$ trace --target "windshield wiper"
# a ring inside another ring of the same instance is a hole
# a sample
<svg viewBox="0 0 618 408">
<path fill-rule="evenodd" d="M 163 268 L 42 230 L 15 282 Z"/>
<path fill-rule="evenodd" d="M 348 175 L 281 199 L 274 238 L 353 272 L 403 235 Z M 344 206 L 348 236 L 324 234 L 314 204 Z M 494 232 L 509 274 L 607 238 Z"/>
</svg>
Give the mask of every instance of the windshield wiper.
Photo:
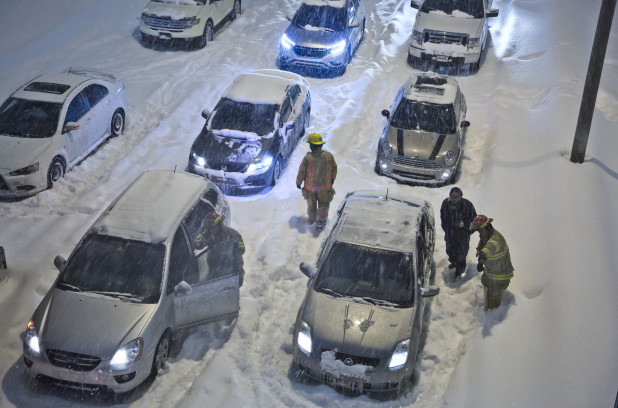
<svg viewBox="0 0 618 408">
<path fill-rule="evenodd" d="M 318 290 L 323 293 L 339 298 L 344 296 L 343 295 L 328 288 L 319 288 Z"/>
<path fill-rule="evenodd" d="M 62 287 L 66 289 L 67 290 L 77 292 L 82 292 L 84 291 L 80 288 L 76 286 L 61 282 L 60 281 L 57 285 L 58 287 Z"/>
<path fill-rule="evenodd" d="M 395 303 L 380 299 L 376 299 L 369 297 L 363 297 L 359 299 L 361 299 L 366 302 L 373 304 L 377 306 L 395 307 L 399 306 Z"/>
<path fill-rule="evenodd" d="M 123 300 L 136 301 L 142 301 L 141 297 L 126 293 L 111 292 L 107 291 L 102 291 L 90 290 L 89 293 L 93 293 L 111 297 L 116 298 Z"/>
</svg>

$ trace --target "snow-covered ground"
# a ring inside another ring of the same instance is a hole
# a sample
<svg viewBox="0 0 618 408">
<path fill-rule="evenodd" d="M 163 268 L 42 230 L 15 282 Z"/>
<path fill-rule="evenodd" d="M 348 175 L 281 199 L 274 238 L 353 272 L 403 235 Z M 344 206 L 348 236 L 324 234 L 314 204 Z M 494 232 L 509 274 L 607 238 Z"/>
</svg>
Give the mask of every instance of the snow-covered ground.
<svg viewBox="0 0 618 408">
<path fill-rule="evenodd" d="M 479 212 L 490 216 L 509 244 L 516 273 L 502 307 L 486 314 L 482 309 L 484 296 L 472 251 L 465 279 L 451 284 L 441 231 L 435 248 L 436 283 L 442 291 L 432 302 L 426 343 L 420 355 L 414 382 L 397 401 L 345 396 L 326 386 L 296 382 L 292 362 L 292 327 L 306 288 L 306 278 L 297 268 L 301 261 L 313 262 L 324 234 L 317 236 L 305 226 L 305 204 L 294 183 L 297 168 L 308 146 L 299 144 L 277 186 L 261 195 L 229 198 L 233 225 L 242 233 L 247 247 L 239 320 L 230 328 L 206 327 L 191 335 L 164 373 L 121 401 L 33 384 L 25 375 L 21 358 L 22 338 L 28 320 L 57 275 L 52 261 L 56 254 L 66 256 L 104 207 L 144 169 L 186 167 L 190 145 L 203 125 L 201 109 L 213 107 L 223 91 L 239 73 L 275 67 L 279 39 L 288 22 L 284 16 L 297 8 L 298 0 L 244 0 L 242 16 L 224 28 L 202 51 L 143 46 L 139 41 L 139 16 L 147 0 L 33 0 L 26 2 L 0 0 L 0 100 L 38 73 L 59 71 L 68 66 L 86 66 L 115 71 L 125 79 L 129 101 L 126 133 L 104 145 L 50 190 L 19 202 L 0 202 L 0 245 L 5 248 L 9 269 L 0 271 L 0 407 L 111 405 L 141 407 L 317 407 L 413 406 L 418 407 L 610 407 L 615 401 L 618 384 L 618 256 L 616 249 L 618 173 L 618 19 L 614 19 L 585 161 L 574 165 L 569 159 L 585 76 L 601 0 L 494 0 L 501 14 L 491 21 L 491 42 L 478 74 L 458 79 L 468 102 L 468 129 L 463 166 L 457 183 Z M 313 104 L 310 130 L 322 133 L 339 165 L 334 211 L 347 192 L 361 188 L 377 188 L 425 196 L 437 210 L 450 188 L 410 187 L 376 175 L 373 170 L 378 138 L 385 122 L 379 111 L 389 107 L 398 88 L 413 70 L 406 64 L 407 46 L 416 12 L 406 0 L 367 0 L 368 16 L 364 41 L 344 76 L 330 79 L 309 78 Z"/>
</svg>

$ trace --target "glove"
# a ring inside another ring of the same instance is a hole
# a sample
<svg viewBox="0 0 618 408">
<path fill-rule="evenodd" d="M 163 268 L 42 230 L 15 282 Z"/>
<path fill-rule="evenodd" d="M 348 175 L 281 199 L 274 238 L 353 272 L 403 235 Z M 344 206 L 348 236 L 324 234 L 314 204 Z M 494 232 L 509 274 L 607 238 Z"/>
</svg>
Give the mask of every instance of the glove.
<svg viewBox="0 0 618 408">
<path fill-rule="evenodd" d="M 484 269 L 484 265 L 480 262 L 478 262 L 477 265 L 477 270 L 478 272 L 482 272 Z"/>
<path fill-rule="evenodd" d="M 298 184 L 296 185 L 298 189 L 302 189 L 302 188 L 300 184 Z"/>
</svg>

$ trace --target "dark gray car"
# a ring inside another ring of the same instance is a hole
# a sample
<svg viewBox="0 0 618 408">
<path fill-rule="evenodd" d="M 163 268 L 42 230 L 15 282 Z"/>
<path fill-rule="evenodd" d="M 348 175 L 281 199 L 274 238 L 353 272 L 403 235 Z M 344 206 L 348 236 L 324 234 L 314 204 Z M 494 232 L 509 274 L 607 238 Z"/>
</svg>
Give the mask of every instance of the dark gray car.
<svg viewBox="0 0 618 408">
<path fill-rule="evenodd" d="M 388 196 L 375 192 L 356 192 L 349 195 L 338 212 L 338 218 L 329 236 L 322 245 L 316 267 L 301 264 L 301 269 L 310 279 L 306 295 L 299 310 L 294 330 L 293 347 L 294 362 L 308 375 L 335 387 L 357 392 L 370 391 L 398 391 L 413 374 L 423 323 L 423 313 L 427 299 L 438 294 L 439 289 L 430 285 L 435 233 L 433 210 L 430 204 L 423 200 Z"/>
</svg>

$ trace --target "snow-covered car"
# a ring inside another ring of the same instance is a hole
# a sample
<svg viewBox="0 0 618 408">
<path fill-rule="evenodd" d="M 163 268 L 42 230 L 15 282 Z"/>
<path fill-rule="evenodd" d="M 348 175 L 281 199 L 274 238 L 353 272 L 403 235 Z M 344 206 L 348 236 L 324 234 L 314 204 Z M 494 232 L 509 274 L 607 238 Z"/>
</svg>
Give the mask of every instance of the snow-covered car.
<svg viewBox="0 0 618 408">
<path fill-rule="evenodd" d="M 197 48 L 203 48 L 209 42 L 213 40 L 215 34 L 227 21 L 231 21 L 241 14 L 241 0 L 150 0 L 142 13 L 139 27 L 143 41 L 147 43 L 152 43 L 156 40 L 170 41 L 175 40 L 193 41 Z"/>
<path fill-rule="evenodd" d="M 109 137 L 119 135 L 124 131 L 127 100 L 124 83 L 116 75 L 88 69 L 70 68 L 58 74 L 47 74 L 39 76 L 19 88 L 0 106 L 0 196 L 13 197 L 32 195 L 51 186 L 64 175 L 65 171 L 80 162 Z"/>
<path fill-rule="evenodd" d="M 375 170 L 378 174 L 387 176 L 403 182 L 436 186 L 454 182 L 463 154 L 463 143 L 466 131 L 470 124 L 465 118 L 467 109 L 465 98 L 456 79 L 446 76 L 433 73 L 420 73 L 411 75 L 399 90 L 389 111 L 385 109 L 382 113 L 387 119 L 382 135 L 379 141 Z"/>
<path fill-rule="evenodd" d="M 281 38 L 278 62 L 280 69 L 311 68 L 334 70 L 344 73 L 347 66 L 364 38 L 365 20 L 365 7 L 364 0 L 303 0 L 294 16 L 290 18 L 291 23 Z"/>
<path fill-rule="evenodd" d="M 173 334 L 178 330 L 218 320 L 236 318 L 239 310 L 239 270 L 234 264 L 236 246 L 232 241 L 198 250 L 193 242 L 203 230 L 201 223 L 212 210 L 224 216 L 224 223 L 229 223 L 229 205 L 216 185 L 201 177 L 189 173 L 159 170 L 144 172 L 110 205 L 87 231 L 67 260 L 58 255 L 54 261 L 60 272 L 54 284 L 40 303 L 26 329 L 23 346 L 23 361 L 29 375 L 62 386 L 84 390 L 105 389 L 120 393 L 133 389 L 151 375 L 156 375 L 168 358 Z"/>
<path fill-rule="evenodd" d="M 455 68 L 459 74 L 472 74 L 478 71 L 481 59 L 481 55 L 486 46 L 488 34 L 488 18 L 497 17 L 500 10 L 490 8 L 492 0 L 426 0 L 420 5 L 413 0 L 411 6 L 420 10 L 417 14 L 409 47 L 408 62 L 411 66 L 425 71 L 431 68 L 448 67 Z"/>
<path fill-rule="evenodd" d="M 428 298 L 439 294 L 439 288 L 430 285 L 435 234 L 433 207 L 425 200 L 370 191 L 359 191 L 348 195 L 338 212 L 338 217 L 329 236 L 322 245 L 316 266 L 301 264 L 301 269 L 310 279 L 306 295 L 298 312 L 293 334 L 293 356 L 295 364 L 308 375 L 336 387 L 357 392 L 370 391 L 399 391 L 413 374 L 423 325 L 423 315 Z"/>
<path fill-rule="evenodd" d="M 251 194 L 262 190 L 269 186 L 274 186 L 295 147 L 309 125 L 311 106 L 310 90 L 307 81 L 299 75 L 284 71 L 266 69 L 239 75 L 225 91 L 212 112 L 206 109 L 201 114 L 207 121 L 191 147 L 188 163 L 188 171 L 205 176 L 218 185 L 225 194 Z"/>
</svg>

